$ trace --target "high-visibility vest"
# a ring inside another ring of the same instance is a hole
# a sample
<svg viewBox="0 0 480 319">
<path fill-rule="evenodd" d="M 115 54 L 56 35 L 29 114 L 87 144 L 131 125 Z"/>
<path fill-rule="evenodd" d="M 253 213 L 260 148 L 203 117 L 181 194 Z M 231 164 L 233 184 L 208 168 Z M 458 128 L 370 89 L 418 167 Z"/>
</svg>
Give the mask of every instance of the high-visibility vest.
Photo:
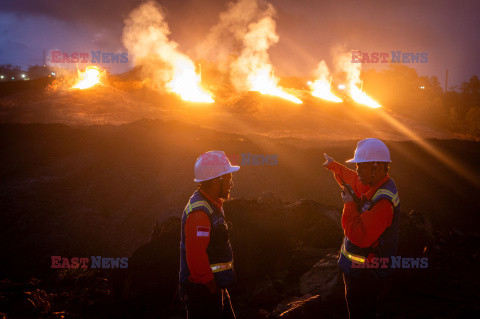
<svg viewBox="0 0 480 319">
<path fill-rule="evenodd" d="M 189 213 L 196 210 L 200 210 L 206 213 L 210 220 L 210 240 L 206 251 L 209 259 L 210 266 L 212 270 L 217 286 L 221 288 L 225 288 L 231 286 L 235 281 L 235 274 L 233 268 L 233 254 L 229 234 L 228 226 L 225 220 L 223 208 L 220 210 L 206 199 L 199 191 L 195 191 L 189 200 L 182 214 L 181 227 L 180 258 L 180 262 L 179 283 L 187 283 L 190 273 L 186 260 L 185 235 L 185 224 Z"/>
<path fill-rule="evenodd" d="M 377 191 L 369 201 L 362 201 L 359 208 L 360 214 L 371 209 L 376 203 L 382 199 L 387 199 L 393 204 L 393 218 L 390 226 L 386 228 L 377 241 L 378 245 L 375 247 L 360 248 L 354 244 L 345 236 L 342 243 L 338 263 L 344 273 L 351 276 L 359 276 L 362 272 L 369 271 L 374 271 L 380 276 L 387 276 L 393 273 L 391 266 L 392 256 L 396 255 L 398 240 L 398 236 L 400 212 L 400 201 L 394 181 L 389 178 Z M 375 269 L 369 268 L 352 267 L 352 263 L 362 264 L 367 262 L 367 257 L 372 253 L 379 258 L 388 258 L 387 268 L 379 267 Z"/>
</svg>

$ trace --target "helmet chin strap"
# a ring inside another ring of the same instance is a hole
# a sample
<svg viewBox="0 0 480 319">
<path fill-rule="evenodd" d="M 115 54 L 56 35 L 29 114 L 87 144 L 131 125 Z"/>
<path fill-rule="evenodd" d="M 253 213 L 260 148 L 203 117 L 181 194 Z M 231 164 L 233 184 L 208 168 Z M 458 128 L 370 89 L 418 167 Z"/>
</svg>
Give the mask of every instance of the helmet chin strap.
<svg viewBox="0 0 480 319">
<path fill-rule="evenodd" d="M 377 162 L 374 162 L 373 169 L 372 168 L 372 173 L 370 183 L 371 185 L 369 186 L 373 186 L 373 184 L 375 180 L 375 171 L 377 166 Z"/>
<path fill-rule="evenodd" d="M 223 177 L 220 177 L 219 179 L 220 185 L 219 194 L 218 198 L 224 198 L 222 197 L 223 195 Z"/>
</svg>

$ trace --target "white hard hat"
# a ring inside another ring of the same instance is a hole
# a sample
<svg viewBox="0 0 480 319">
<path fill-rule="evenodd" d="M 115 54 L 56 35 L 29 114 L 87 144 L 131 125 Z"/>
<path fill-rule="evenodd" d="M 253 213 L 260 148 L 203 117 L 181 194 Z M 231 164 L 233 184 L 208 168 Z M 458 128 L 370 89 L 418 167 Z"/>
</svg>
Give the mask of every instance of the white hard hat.
<svg viewBox="0 0 480 319">
<path fill-rule="evenodd" d="M 374 138 L 368 138 L 358 142 L 357 147 L 355 151 L 354 157 L 355 158 L 345 161 L 349 163 L 376 162 L 391 162 L 390 155 L 388 148 L 381 140 Z"/>
<path fill-rule="evenodd" d="M 232 165 L 223 151 L 210 151 L 201 155 L 196 161 L 194 168 L 195 182 L 202 182 L 208 180 L 213 179 L 220 176 L 240 170 L 240 166 L 236 166 Z"/>
</svg>

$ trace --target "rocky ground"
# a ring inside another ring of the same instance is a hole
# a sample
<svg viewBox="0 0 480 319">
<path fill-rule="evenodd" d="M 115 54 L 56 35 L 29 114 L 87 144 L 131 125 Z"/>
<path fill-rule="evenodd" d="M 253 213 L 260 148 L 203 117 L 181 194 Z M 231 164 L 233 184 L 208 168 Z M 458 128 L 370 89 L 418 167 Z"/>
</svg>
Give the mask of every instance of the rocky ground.
<svg viewBox="0 0 480 319">
<path fill-rule="evenodd" d="M 308 200 L 289 203 L 278 200 L 274 194 L 266 194 L 255 200 L 236 199 L 226 203 L 227 218 L 232 222 L 232 240 L 235 252 L 238 284 L 230 290 L 238 318 L 345 318 L 346 312 L 343 296 L 343 284 L 336 262 L 342 236 L 338 209 Z M 150 241 L 140 247 L 129 257 L 129 268 L 111 270 L 79 269 L 62 269 L 45 278 L 16 282 L 5 279 L 0 282 L 0 311 L 5 318 L 183 318 L 184 314 L 176 290 L 179 254 L 178 249 L 180 220 L 174 216 L 153 228 Z M 402 214 L 398 255 L 413 257 L 428 257 L 428 269 L 400 269 L 396 272 L 394 287 L 384 310 L 384 318 L 475 318 L 480 314 L 477 270 L 479 266 L 480 233 L 456 230 L 437 232 L 425 215 L 412 210 L 409 214 Z"/>
</svg>

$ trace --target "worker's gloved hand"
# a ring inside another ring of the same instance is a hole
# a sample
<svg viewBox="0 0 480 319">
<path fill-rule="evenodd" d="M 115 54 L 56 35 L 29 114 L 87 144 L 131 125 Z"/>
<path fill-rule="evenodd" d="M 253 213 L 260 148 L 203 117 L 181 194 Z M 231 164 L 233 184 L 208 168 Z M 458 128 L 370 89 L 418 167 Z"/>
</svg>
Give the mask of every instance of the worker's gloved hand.
<svg viewBox="0 0 480 319">
<path fill-rule="evenodd" d="M 323 164 L 325 167 L 329 165 L 330 163 L 335 161 L 334 159 L 329 156 L 325 153 L 324 152 L 325 159 L 326 157 L 326 162 Z"/>
<path fill-rule="evenodd" d="M 353 200 L 353 198 L 348 191 L 344 188 L 343 189 L 341 192 L 341 196 L 344 203 L 352 202 Z"/>
<path fill-rule="evenodd" d="M 209 290 L 211 294 L 219 293 L 220 291 L 215 281 L 216 280 L 212 280 L 204 284 Z"/>
</svg>

